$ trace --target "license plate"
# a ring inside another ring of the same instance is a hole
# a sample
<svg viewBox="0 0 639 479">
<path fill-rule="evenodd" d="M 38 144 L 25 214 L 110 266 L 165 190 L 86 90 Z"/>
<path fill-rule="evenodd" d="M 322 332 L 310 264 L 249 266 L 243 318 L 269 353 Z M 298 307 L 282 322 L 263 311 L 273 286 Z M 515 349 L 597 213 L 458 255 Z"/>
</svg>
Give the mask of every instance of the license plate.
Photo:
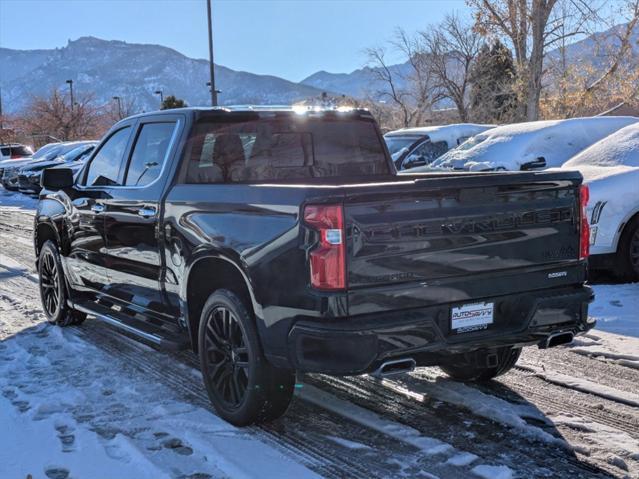
<svg viewBox="0 0 639 479">
<path fill-rule="evenodd" d="M 494 322 L 494 303 L 490 302 L 467 304 L 452 308 L 451 315 L 451 328 L 454 332 L 459 333 L 474 331 L 485 329 Z"/>
</svg>

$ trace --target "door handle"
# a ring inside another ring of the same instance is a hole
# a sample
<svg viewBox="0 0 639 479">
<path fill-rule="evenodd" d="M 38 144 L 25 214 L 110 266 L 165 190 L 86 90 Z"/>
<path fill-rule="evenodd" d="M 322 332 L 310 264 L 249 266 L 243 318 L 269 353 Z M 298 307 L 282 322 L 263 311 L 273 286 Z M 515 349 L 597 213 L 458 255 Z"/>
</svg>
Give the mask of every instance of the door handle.
<svg viewBox="0 0 639 479">
<path fill-rule="evenodd" d="M 91 206 L 91 210 L 96 213 L 98 213 L 103 212 L 105 208 L 104 205 L 95 203 Z"/>
<path fill-rule="evenodd" d="M 155 216 L 156 214 L 156 209 L 154 208 L 140 208 L 138 211 L 138 215 L 145 218 L 150 218 Z"/>
</svg>

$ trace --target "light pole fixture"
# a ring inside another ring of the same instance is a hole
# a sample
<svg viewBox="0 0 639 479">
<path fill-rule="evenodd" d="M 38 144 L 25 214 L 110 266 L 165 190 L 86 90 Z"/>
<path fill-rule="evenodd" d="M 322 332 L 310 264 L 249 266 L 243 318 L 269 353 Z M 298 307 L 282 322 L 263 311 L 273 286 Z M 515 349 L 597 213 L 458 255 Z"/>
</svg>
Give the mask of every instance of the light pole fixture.
<svg viewBox="0 0 639 479">
<path fill-rule="evenodd" d="M 212 23 L 211 4 L 211 0 L 207 0 L 207 8 L 208 30 L 209 56 L 210 83 L 211 103 L 212 106 L 218 106 L 218 100 L 217 96 L 218 90 L 216 90 L 215 85 L 214 61 L 213 56 L 213 44 Z"/>
<path fill-rule="evenodd" d="M 113 96 L 113 100 L 115 100 L 117 101 L 118 109 L 118 118 L 121 119 L 122 119 L 121 100 L 122 99 L 118 96 Z"/>
<path fill-rule="evenodd" d="M 66 82 L 69 86 L 70 92 L 71 110 L 73 113 L 74 107 L 74 103 L 73 84 L 73 80 L 69 79 L 70 80 L 66 80 Z"/>
<path fill-rule="evenodd" d="M 215 95 L 216 103 L 218 100 L 218 95 L 223 92 L 217 88 L 215 91 Z M 206 84 L 208 88 L 209 91 L 211 91 L 211 83 L 209 80 Z M 212 106 L 216 106 L 218 105 L 214 105 Z"/>
<path fill-rule="evenodd" d="M 157 90 L 153 93 L 160 96 L 161 106 L 163 103 L 164 99 L 163 95 L 163 91 L 161 90 Z"/>
</svg>

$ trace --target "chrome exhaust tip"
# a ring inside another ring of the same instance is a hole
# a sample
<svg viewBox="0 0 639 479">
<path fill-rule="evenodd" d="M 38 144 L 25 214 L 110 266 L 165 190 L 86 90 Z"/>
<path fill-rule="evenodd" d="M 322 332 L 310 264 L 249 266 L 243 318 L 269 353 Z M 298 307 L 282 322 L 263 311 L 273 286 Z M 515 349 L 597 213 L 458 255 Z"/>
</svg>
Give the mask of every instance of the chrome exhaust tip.
<svg viewBox="0 0 639 479">
<path fill-rule="evenodd" d="M 572 342 L 574 338 L 574 334 L 570 332 L 553 333 L 538 345 L 540 349 L 545 349 Z"/>
<path fill-rule="evenodd" d="M 411 358 L 405 358 L 401 359 L 391 360 L 383 363 L 374 371 L 370 375 L 377 378 L 381 378 L 409 373 L 414 370 L 416 366 L 415 360 Z"/>
</svg>

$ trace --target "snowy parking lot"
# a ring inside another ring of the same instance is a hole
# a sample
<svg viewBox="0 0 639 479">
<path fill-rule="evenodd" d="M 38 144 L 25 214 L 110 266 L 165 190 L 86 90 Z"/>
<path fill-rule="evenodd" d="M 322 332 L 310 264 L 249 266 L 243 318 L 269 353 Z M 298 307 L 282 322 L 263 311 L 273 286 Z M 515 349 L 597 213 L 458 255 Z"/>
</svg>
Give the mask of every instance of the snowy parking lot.
<svg viewBox="0 0 639 479">
<path fill-rule="evenodd" d="M 308 375 L 298 385 L 294 402 L 286 417 L 269 425 L 238 429 L 215 416 L 202 384 L 196 357 L 191 353 L 165 353 L 133 340 L 101 322 L 92 319 L 80 326 L 62 329 L 48 325 L 41 314 L 31 237 L 35 200 L 0 190 L 0 448 L 0 478 L 124 478 L 355 477 L 417 477 L 509 479 L 519 477 L 639 477 L 639 284 L 597 284 L 591 314 L 598 322 L 597 328 L 569 345 L 544 351 L 528 347 L 514 371 L 488 384 L 466 385 L 449 380 L 438 368 L 421 368 L 403 378 L 378 380 L 367 376 L 344 378 Z"/>
</svg>

